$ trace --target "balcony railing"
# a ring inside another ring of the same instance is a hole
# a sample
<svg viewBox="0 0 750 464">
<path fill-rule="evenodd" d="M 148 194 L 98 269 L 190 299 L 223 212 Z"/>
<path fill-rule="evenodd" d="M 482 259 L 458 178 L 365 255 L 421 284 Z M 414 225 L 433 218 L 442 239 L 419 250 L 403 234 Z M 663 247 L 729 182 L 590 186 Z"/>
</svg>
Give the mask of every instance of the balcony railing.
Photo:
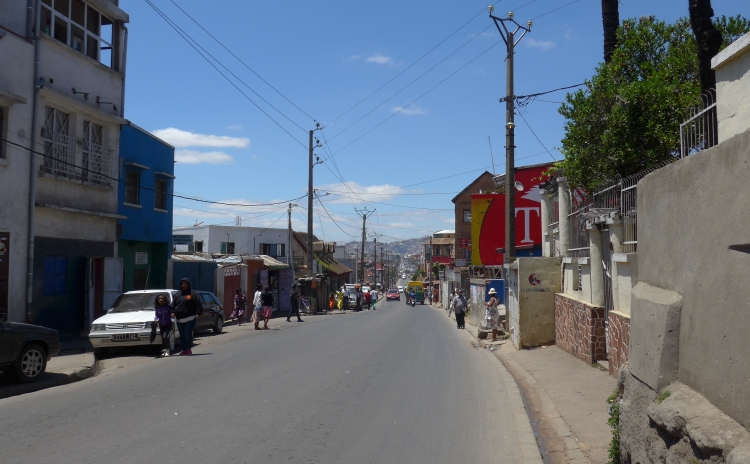
<svg viewBox="0 0 750 464">
<path fill-rule="evenodd" d="M 66 179 L 77 182 L 83 182 L 105 186 L 113 185 L 113 175 L 112 168 L 114 163 L 115 151 L 95 144 L 88 144 L 86 150 L 79 149 L 77 141 L 72 137 L 59 134 L 50 134 L 44 141 L 44 149 L 45 159 L 41 168 L 42 172 L 52 176 Z"/>
</svg>

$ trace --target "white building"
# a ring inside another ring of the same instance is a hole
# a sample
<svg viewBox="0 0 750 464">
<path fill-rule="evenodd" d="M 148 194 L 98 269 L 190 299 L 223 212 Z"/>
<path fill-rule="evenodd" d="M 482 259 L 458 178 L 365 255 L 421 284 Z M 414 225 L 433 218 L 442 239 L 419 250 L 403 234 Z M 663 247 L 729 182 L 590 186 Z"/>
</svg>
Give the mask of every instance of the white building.
<svg viewBox="0 0 750 464">
<path fill-rule="evenodd" d="M 235 226 L 206 225 L 194 227 L 179 227 L 173 229 L 173 238 L 175 246 L 178 252 L 180 244 L 192 243 L 192 251 L 198 252 L 220 254 L 266 255 L 288 264 L 290 238 L 288 229 Z"/>
<path fill-rule="evenodd" d="M 103 259 L 117 255 L 117 182 L 119 131 L 123 113 L 125 55 L 128 15 L 118 8 L 116 0 L 0 0 L 0 139 L 8 141 L 0 144 L 0 240 L 4 245 L 0 256 L 0 317 L 13 321 L 28 321 L 52 327 L 64 333 L 76 333 L 86 330 L 91 318 L 102 312 L 106 291 L 116 291 L 118 269 Z M 33 252 L 31 269 L 27 267 L 28 250 Z M 107 277 L 114 277 L 109 289 L 103 287 Z M 32 299 L 27 306 L 27 287 Z"/>
</svg>

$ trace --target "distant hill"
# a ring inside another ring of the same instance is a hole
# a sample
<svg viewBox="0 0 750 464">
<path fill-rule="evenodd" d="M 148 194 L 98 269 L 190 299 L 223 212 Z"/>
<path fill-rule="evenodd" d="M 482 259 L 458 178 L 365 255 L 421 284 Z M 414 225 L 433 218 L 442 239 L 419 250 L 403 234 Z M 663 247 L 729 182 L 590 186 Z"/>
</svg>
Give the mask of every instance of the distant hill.
<svg viewBox="0 0 750 464">
<path fill-rule="evenodd" d="M 423 237 L 415 238 L 384 243 L 378 242 L 378 254 L 381 254 L 381 246 L 383 251 L 388 251 L 389 254 L 397 254 L 403 256 L 407 254 L 422 254 L 424 251 L 424 242 L 430 239 L 427 235 Z M 361 247 L 361 241 L 350 241 L 345 244 L 348 253 Z M 371 256 L 373 249 L 373 243 L 371 240 L 366 243 L 366 255 Z"/>
</svg>

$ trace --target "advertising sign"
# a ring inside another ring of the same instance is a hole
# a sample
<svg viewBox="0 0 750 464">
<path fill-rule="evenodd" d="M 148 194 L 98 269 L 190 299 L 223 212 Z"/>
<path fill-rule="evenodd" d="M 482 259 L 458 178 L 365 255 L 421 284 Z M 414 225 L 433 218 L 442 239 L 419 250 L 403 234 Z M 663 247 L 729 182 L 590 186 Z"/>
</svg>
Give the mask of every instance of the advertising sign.
<svg viewBox="0 0 750 464">
<path fill-rule="evenodd" d="M 173 244 L 176 245 L 192 245 L 193 241 L 193 235 L 173 235 Z"/>
<path fill-rule="evenodd" d="M 291 308 L 290 295 L 293 282 L 293 272 L 291 269 L 279 270 L 279 308 L 281 311 L 288 312 Z"/>
<path fill-rule="evenodd" d="M 459 248 L 469 248 L 469 238 L 467 237 L 460 237 L 459 240 Z"/>
<path fill-rule="evenodd" d="M 147 265 L 148 263 L 148 252 L 135 252 L 135 265 Z"/>
</svg>

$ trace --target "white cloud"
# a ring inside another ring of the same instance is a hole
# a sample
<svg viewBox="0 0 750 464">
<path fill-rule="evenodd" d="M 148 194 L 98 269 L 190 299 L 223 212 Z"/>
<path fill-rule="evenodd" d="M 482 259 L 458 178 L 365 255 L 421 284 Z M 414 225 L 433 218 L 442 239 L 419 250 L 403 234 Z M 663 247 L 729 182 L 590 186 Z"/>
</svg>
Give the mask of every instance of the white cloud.
<svg viewBox="0 0 750 464">
<path fill-rule="evenodd" d="M 420 107 L 412 105 L 408 106 L 409 107 L 395 106 L 390 109 L 394 112 L 399 112 L 406 115 L 421 115 L 426 114 L 426 111 Z"/>
<path fill-rule="evenodd" d="M 223 152 L 217 151 L 203 152 L 192 150 L 175 150 L 175 161 L 179 163 L 188 164 L 225 164 L 233 162 L 233 158 L 229 155 Z"/>
<path fill-rule="evenodd" d="M 379 53 L 375 53 L 375 54 L 370 56 L 365 60 L 368 62 L 384 65 L 390 65 L 394 64 L 394 60 L 390 57 L 385 56 Z"/>
<path fill-rule="evenodd" d="M 351 203 L 350 196 L 357 203 L 361 197 L 364 201 L 376 201 L 381 202 L 393 198 L 403 192 L 402 188 L 386 184 L 380 185 L 362 186 L 354 182 L 347 182 L 348 188 L 342 184 L 333 184 L 318 186 L 316 188 L 324 192 L 330 192 L 332 195 L 323 197 L 324 201 L 332 203 Z M 351 194 L 350 189 L 357 195 Z"/>
<path fill-rule="evenodd" d="M 243 128 L 244 127 L 240 124 L 235 124 L 237 125 L 231 125 L 227 127 L 227 129 L 232 130 L 239 130 Z"/>
<path fill-rule="evenodd" d="M 417 226 L 416 225 L 410 222 L 394 222 L 392 223 L 387 224 L 383 227 L 385 227 L 404 228 L 414 228 Z"/>
<path fill-rule="evenodd" d="M 246 148 L 250 143 L 249 138 L 242 138 L 225 136 L 209 135 L 189 132 L 170 127 L 153 131 L 154 135 L 164 140 L 175 147 L 221 147 Z"/>
<path fill-rule="evenodd" d="M 556 47 L 556 43 L 552 41 L 536 40 L 531 37 L 527 37 L 524 42 L 528 47 L 535 48 L 544 51 L 552 49 Z"/>
<path fill-rule="evenodd" d="M 349 58 L 349 61 L 354 61 L 359 59 L 363 56 L 361 55 L 354 55 Z"/>
</svg>

